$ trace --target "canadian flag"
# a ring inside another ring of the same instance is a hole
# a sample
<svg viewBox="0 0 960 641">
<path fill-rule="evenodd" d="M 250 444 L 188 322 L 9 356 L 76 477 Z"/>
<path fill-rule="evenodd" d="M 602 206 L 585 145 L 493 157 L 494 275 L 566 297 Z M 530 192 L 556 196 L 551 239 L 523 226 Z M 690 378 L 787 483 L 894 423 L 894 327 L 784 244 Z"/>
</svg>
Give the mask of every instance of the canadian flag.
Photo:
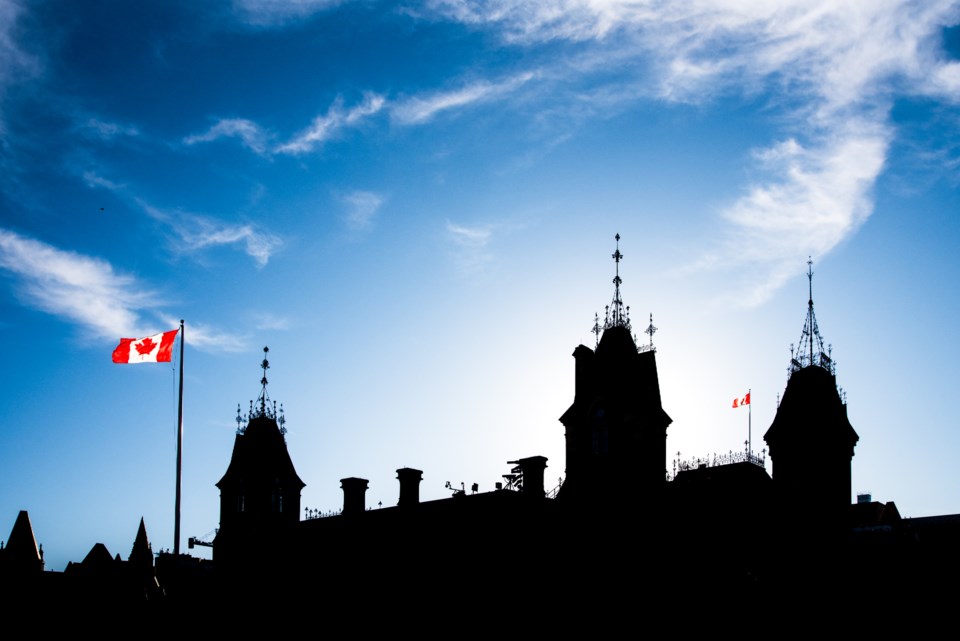
<svg viewBox="0 0 960 641">
<path fill-rule="evenodd" d="M 128 338 L 121 338 L 119 344 L 113 351 L 112 357 L 113 363 L 136 363 L 171 362 L 174 343 L 179 329 L 176 329 L 140 339 Z"/>
<path fill-rule="evenodd" d="M 742 398 L 734 398 L 732 406 L 733 408 L 737 408 L 741 406 L 750 404 L 750 391 Z"/>
</svg>

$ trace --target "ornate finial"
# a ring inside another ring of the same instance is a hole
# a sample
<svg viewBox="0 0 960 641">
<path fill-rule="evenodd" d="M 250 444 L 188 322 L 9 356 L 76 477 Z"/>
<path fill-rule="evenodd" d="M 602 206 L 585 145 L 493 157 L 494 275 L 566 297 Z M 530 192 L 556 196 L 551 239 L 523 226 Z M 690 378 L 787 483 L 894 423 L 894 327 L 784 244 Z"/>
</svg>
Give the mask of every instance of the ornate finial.
<svg viewBox="0 0 960 641">
<path fill-rule="evenodd" d="M 808 310 L 807 315 L 799 344 L 796 349 L 791 344 L 791 363 L 788 369 L 791 374 L 806 367 L 815 366 L 821 367 L 835 374 L 835 365 L 832 359 L 832 347 L 828 350 L 824 348 L 824 342 L 819 330 L 815 315 L 812 294 L 812 258 L 808 257 Z"/>
<path fill-rule="evenodd" d="M 277 419 L 278 415 L 277 406 L 275 401 L 271 401 L 267 389 L 268 383 L 267 372 L 270 366 L 267 356 L 269 351 L 268 347 L 263 347 L 264 357 L 261 363 L 262 372 L 261 385 L 261 391 L 255 403 L 251 399 L 249 413 L 245 418 L 249 421 L 251 419 L 264 417 L 272 419 Z M 241 421 L 240 413 L 238 408 L 238 427 Z"/>
<path fill-rule="evenodd" d="M 658 329 L 653 323 L 652 316 L 652 312 L 649 317 L 650 321 L 648 327 L 644 331 L 649 337 L 649 345 L 648 350 L 653 352 L 654 348 L 652 338 L 654 334 Z"/>
<path fill-rule="evenodd" d="M 614 296 L 611 305 L 606 308 L 605 319 L 603 329 L 608 329 L 612 327 L 626 327 L 629 331 L 630 327 L 630 322 L 629 317 L 625 310 L 620 292 L 620 287 L 622 280 L 619 274 L 619 263 L 623 256 L 619 249 L 619 244 L 620 236 L 617 232 L 615 239 L 617 243 L 615 252 L 611 255 L 615 262 L 615 277 L 612 282 L 615 286 Z"/>
<path fill-rule="evenodd" d="M 237 434 L 243 433 L 242 425 L 243 421 L 240 404 L 238 403 L 236 419 L 237 427 Z"/>
<path fill-rule="evenodd" d="M 600 335 L 602 332 L 602 328 L 599 323 L 599 319 L 598 314 L 595 314 L 595 322 L 591 332 L 595 334 L 596 339 L 595 346 L 595 350 L 599 343 Z"/>
<path fill-rule="evenodd" d="M 268 380 L 266 374 L 267 369 L 269 369 L 269 361 L 267 360 L 267 356 L 269 349 L 266 345 L 263 349 L 264 354 L 264 358 L 261 364 L 263 371 L 263 375 L 261 381 L 262 388 L 260 396 L 258 399 L 260 406 L 260 412 L 261 416 L 266 414 L 267 410 L 267 404 L 268 400 L 267 389 Z"/>
</svg>

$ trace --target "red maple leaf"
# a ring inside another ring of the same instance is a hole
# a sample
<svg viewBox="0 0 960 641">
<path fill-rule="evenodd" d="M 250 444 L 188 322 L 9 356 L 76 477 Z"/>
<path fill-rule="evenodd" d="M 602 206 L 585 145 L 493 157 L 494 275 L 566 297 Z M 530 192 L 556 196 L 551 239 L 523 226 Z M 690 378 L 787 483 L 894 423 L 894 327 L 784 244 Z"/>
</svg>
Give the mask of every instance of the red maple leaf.
<svg viewBox="0 0 960 641">
<path fill-rule="evenodd" d="M 152 338 L 148 337 L 139 342 L 135 344 L 136 349 L 140 355 L 146 355 L 153 351 L 157 345 L 157 344 L 153 342 Z"/>
</svg>

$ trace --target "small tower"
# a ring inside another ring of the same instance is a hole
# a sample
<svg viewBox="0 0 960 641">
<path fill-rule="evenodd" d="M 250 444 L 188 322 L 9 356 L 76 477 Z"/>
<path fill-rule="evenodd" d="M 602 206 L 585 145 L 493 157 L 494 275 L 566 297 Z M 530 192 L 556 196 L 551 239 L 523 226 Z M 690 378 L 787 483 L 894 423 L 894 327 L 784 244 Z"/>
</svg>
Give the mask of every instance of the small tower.
<svg viewBox="0 0 960 641">
<path fill-rule="evenodd" d="M 774 487 L 784 526 L 813 542 L 817 540 L 835 540 L 843 533 L 851 499 L 851 460 L 859 437 L 848 420 L 846 403 L 841 397 L 837 387 L 835 367 L 830 348 L 825 350 L 816 320 L 812 295 L 812 261 L 808 260 L 809 299 L 807 315 L 799 345 L 794 352 L 792 345 L 788 382 L 773 422 L 764 437 L 768 445 L 773 468 Z"/>
<path fill-rule="evenodd" d="M 276 571 L 293 561 L 285 556 L 291 545 L 299 519 L 301 489 L 306 486 L 298 476 L 288 452 L 284 436 L 286 432 L 282 404 L 278 412 L 275 401 L 271 403 L 267 391 L 268 348 L 264 347 L 262 366 L 261 392 L 255 404 L 251 402 L 249 413 L 243 417 L 238 405 L 236 421 L 238 426 L 231 461 L 223 478 L 216 484 L 221 492 L 220 527 L 214 543 L 214 560 L 218 567 L 229 572 Z"/>
<path fill-rule="evenodd" d="M 611 305 L 607 307 L 603 325 L 596 316 L 593 330 L 597 337 L 595 350 L 580 344 L 575 350 L 575 400 L 560 419 L 565 428 L 566 450 L 566 477 L 558 499 L 600 503 L 625 497 L 648 498 L 659 495 L 666 478 L 666 428 L 672 421 L 662 408 L 652 336 L 656 329 L 651 322 L 646 332 L 650 337 L 650 344 L 638 349 L 631 327 L 628 308 L 623 305 L 620 290 L 619 264 L 623 256 L 619 249 L 620 235 L 616 234 L 617 248 L 612 256 L 615 262 L 614 293 Z"/>
<path fill-rule="evenodd" d="M 42 546 L 38 547 L 27 510 L 20 510 L 5 547 L 0 545 L 0 582 L 12 578 L 21 578 L 28 575 L 39 574 L 43 571 L 44 566 Z"/>
<path fill-rule="evenodd" d="M 128 559 L 128 563 L 132 566 L 144 572 L 152 573 L 154 566 L 154 558 L 151 545 L 148 539 L 143 516 L 141 518 L 137 534 Z"/>
</svg>

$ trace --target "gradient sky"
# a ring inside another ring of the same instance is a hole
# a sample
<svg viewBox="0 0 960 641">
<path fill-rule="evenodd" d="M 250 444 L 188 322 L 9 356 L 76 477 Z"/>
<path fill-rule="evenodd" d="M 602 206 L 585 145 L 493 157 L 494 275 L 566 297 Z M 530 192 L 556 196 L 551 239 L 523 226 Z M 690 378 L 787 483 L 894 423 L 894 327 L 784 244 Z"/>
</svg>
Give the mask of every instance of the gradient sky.
<svg viewBox="0 0 960 641">
<path fill-rule="evenodd" d="M 368 506 L 397 504 L 397 467 L 423 469 L 422 499 L 448 497 L 447 482 L 491 490 L 514 458 L 547 455 L 549 487 L 564 473 L 562 414 L 573 400 L 575 346 L 595 344 L 591 326 L 612 297 L 614 234 L 621 234 L 623 293 L 639 336 L 652 315 L 671 460 L 741 450 L 748 431 L 747 410 L 732 410 L 731 401 L 752 388 L 752 436 L 757 451 L 785 386 L 791 344 L 799 340 L 807 307 L 806 260 L 812 256 L 817 317 L 860 438 L 852 464 L 853 490 L 896 503 L 904 517 L 960 512 L 956 394 L 960 348 L 949 336 L 960 324 L 960 28 L 960 3 L 814 0 L 772 3 L 587 0 L 378 2 L 374 1 L 96 2 L 0 0 L 0 313 L 4 358 L 0 420 L 0 538 L 6 539 L 20 509 L 28 509 L 49 569 L 61 570 L 100 542 L 126 559 L 142 515 L 155 550 L 172 548 L 177 408 L 176 365 L 113 365 L 109 356 L 120 337 L 142 337 L 186 323 L 183 536 L 211 537 L 220 520 L 216 483 L 226 470 L 234 441 L 236 409 L 259 395 L 261 347 L 270 345 L 269 394 L 285 408 L 290 454 L 304 482 L 303 506 L 330 512 L 343 504 L 339 478 L 369 478 Z"/>
</svg>

